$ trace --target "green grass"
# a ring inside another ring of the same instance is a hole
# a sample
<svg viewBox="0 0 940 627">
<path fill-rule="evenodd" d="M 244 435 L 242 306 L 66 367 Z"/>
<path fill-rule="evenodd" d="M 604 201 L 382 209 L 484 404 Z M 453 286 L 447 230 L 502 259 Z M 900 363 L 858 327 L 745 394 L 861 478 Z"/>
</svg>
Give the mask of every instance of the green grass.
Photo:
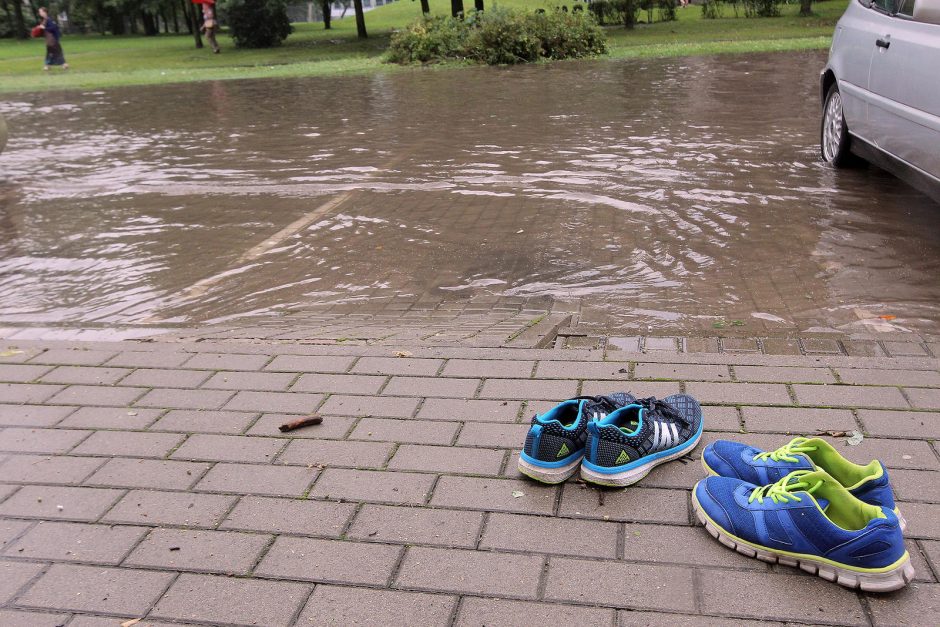
<svg viewBox="0 0 940 627">
<path fill-rule="evenodd" d="M 392 31 L 419 17 L 420 3 L 404 0 L 366 13 L 366 23 L 370 38 L 358 41 L 351 11 L 344 20 L 333 20 L 333 30 L 325 31 L 321 24 L 294 24 L 295 30 L 281 47 L 261 50 L 235 49 L 227 36 L 220 36 L 223 52 L 214 56 L 209 49 L 195 50 L 191 35 L 163 35 L 156 37 L 121 36 L 66 36 L 62 41 L 71 69 L 65 72 L 55 69 L 47 73 L 41 70 L 44 48 L 41 38 L 28 41 L 0 40 L 0 92 L 23 92 L 70 88 L 93 89 L 117 86 L 184 82 L 220 79 L 330 75 L 402 70 L 381 60 Z M 633 31 L 618 27 L 606 27 L 611 58 L 652 57 L 828 48 L 835 23 L 849 0 L 830 0 L 814 5 L 815 17 L 798 18 L 798 3 L 783 6 L 783 17 L 751 19 L 728 17 L 716 20 L 702 20 L 700 6 L 678 9 L 679 21 L 668 23 L 639 24 Z M 557 5 L 565 0 L 500 0 L 499 6 L 530 9 Z M 449 12 L 450 0 L 430 0 L 433 15 Z M 472 7 L 472 1 L 465 0 L 465 6 Z"/>
</svg>

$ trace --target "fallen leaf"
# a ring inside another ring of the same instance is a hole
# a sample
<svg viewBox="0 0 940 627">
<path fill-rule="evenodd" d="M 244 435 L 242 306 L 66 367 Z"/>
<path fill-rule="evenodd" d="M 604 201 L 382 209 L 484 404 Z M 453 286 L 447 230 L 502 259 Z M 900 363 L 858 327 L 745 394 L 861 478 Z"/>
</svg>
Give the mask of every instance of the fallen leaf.
<svg viewBox="0 0 940 627">
<path fill-rule="evenodd" d="M 408 351 L 397 351 L 395 354 L 396 357 L 402 358 L 406 357 L 410 357 L 414 354 Z"/>
<path fill-rule="evenodd" d="M 825 430 L 817 430 L 815 435 L 824 435 L 832 437 L 846 437 L 850 435 L 847 431 Z"/>
<path fill-rule="evenodd" d="M 25 351 L 13 349 L 9 349 L 4 351 L 0 352 L 0 357 L 8 357 L 17 355 L 22 353 Z"/>
<path fill-rule="evenodd" d="M 853 430 L 851 436 L 846 440 L 846 444 L 850 446 L 857 446 L 863 441 L 864 437 L 858 430 Z"/>
<path fill-rule="evenodd" d="M 141 618 L 137 618 L 133 619 L 120 623 L 120 627 L 131 627 L 136 624 L 142 620 Z"/>
<path fill-rule="evenodd" d="M 524 492 L 522 491 L 517 490 L 512 492 L 512 497 L 515 498 L 519 498 L 524 496 Z"/>
<path fill-rule="evenodd" d="M 896 315 L 885 314 L 887 315 L 879 315 L 878 318 L 888 321 L 896 319 Z"/>
</svg>

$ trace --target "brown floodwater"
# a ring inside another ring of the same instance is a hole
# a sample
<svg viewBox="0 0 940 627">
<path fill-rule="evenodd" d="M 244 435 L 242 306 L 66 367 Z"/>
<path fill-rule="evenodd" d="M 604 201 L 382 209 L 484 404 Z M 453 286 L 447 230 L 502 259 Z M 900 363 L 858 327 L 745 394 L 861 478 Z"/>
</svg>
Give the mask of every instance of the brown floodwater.
<svg viewBox="0 0 940 627">
<path fill-rule="evenodd" d="M 818 161 L 818 72 L 826 58 L 819 52 L 658 60 L 579 62 L 525 67 L 419 71 L 359 77 L 248 81 L 6 96 L 0 107 L 11 129 L 10 143 L 0 158 L 0 322 L 42 324 L 193 323 L 267 314 L 305 305 L 400 297 L 459 300 L 482 294 L 581 300 L 607 315 L 614 326 L 684 330 L 728 324 L 802 330 L 885 328 L 940 330 L 940 206 L 875 167 L 836 172 Z"/>
</svg>

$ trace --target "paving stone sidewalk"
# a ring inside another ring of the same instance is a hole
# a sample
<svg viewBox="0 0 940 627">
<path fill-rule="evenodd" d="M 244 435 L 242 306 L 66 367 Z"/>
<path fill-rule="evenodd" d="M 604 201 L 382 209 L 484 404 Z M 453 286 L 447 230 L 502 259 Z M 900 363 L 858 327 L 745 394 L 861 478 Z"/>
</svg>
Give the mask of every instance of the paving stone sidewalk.
<svg viewBox="0 0 940 627">
<path fill-rule="evenodd" d="M 737 619 L 809 624 L 940 625 L 940 360 L 929 356 L 874 357 L 472 348 L 133 342 L 96 343 L 5 341 L 0 351 L 0 625 L 113 626 L 142 617 L 138 625 L 172 624 L 315 625 L 519 625 L 524 624 L 725 625 Z M 599 491 L 576 481 L 551 488 L 520 479 L 514 466 L 530 415 L 565 397 L 619 390 L 659 397 L 684 390 L 705 405 L 705 443 L 721 438 L 742 439 L 762 447 L 777 447 L 795 434 L 862 431 L 865 441 L 848 447 L 843 436 L 828 438 L 855 462 L 878 457 L 888 465 L 904 516 L 917 580 L 902 591 L 886 595 L 859 594 L 795 570 L 746 558 L 721 546 L 691 521 L 690 488 L 703 474 L 697 449 L 688 463 L 670 462 L 627 490 Z M 283 435 L 277 425 L 316 410 L 324 423 Z"/>
</svg>

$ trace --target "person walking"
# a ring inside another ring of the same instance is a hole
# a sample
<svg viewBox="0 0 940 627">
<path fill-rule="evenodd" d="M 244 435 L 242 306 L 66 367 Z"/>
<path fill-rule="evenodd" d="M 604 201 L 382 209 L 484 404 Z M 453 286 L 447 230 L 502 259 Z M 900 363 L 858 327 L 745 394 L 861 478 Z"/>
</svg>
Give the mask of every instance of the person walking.
<svg viewBox="0 0 940 627">
<path fill-rule="evenodd" d="M 216 39 L 216 33 L 219 27 L 214 12 L 214 3 L 206 1 L 202 3 L 203 20 L 203 24 L 202 28 L 213 51 L 216 54 L 220 53 L 220 47 Z"/>
<path fill-rule="evenodd" d="M 44 66 L 43 70 L 48 71 L 51 65 L 58 65 L 62 66 L 64 70 L 69 68 L 68 64 L 65 60 L 64 53 L 60 43 L 61 32 L 57 23 L 49 14 L 47 8 L 41 6 L 38 11 L 43 21 L 36 27 L 43 31 L 46 45 L 46 54 Z"/>
</svg>

